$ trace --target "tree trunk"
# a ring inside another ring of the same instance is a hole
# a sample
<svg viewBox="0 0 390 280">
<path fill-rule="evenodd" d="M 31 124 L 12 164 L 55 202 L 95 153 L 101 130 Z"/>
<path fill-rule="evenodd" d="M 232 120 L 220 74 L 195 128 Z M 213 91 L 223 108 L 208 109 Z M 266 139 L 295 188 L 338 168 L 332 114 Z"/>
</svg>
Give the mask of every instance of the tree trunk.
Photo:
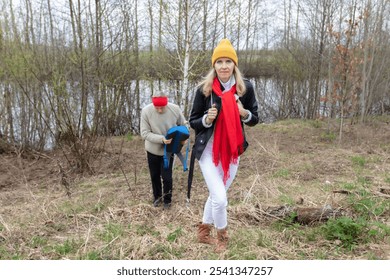
<svg viewBox="0 0 390 280">
<path fill-rule="evenodd" d="M 5 97 L 4 95 L 5 100 L 5 104 L 7 115 L 7 125 L 4 133 L 8 138 L 8 142 L 13 144 L 15 140 L 14 125 L 13 114 L 12 110 L 13 106 L 13 102 L 11 96 L 12 96 L 11 91 L 10 85 L 6 85 L 5 90 Z"/>
<path fill-rule="evenodd" d="M 188 112 L 188 102 L 189 80 L 189 68 L 190 52 L 191 36 L 190 25 L 191 27 L 190 16 L 190 8 L 189 1 L 187 0 L 185 2 L 184 12 L 185 28 L 185 46 L 184 55 L 183 76 L 182 97 L 181 108 L 184 108 L 184 115 L 187 116 Z"/>
<path fill-rule="evenodd" d="M 332 218 L 336 218 L 344 215 L 344 211 L 341 209 L 334 209 L 330 206 L 326 206 L 322 208 L 308 207 L 294 207 L 285 205 L 281 206 L 269 207 L 265 209 L 264 214 L 271 218 L 275 218 L 298 223 L 308 225 L 316 223 L 324 222 Z"/>
</svg>

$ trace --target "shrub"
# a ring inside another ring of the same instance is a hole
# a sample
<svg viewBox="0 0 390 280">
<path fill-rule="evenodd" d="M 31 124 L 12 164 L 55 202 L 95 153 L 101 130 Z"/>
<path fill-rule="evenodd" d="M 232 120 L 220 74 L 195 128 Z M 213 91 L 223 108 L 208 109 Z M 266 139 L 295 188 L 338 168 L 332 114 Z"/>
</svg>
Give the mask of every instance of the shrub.
<svg viewBox="0 0 390 280">
<path fill-rule="evenodd" d="M 364 225 L 360 223 L 355 222 L 355 221 L 348 217 L 342 217 L 338 219 L 331 219 L 322 227 L 324 236 L 328 240 L 337 240 L 341 241 L 342 247 L 344 247 L 351 250 L 358 242 L 359 237 L 361 236 L 364 230 Z"/>
</svg>

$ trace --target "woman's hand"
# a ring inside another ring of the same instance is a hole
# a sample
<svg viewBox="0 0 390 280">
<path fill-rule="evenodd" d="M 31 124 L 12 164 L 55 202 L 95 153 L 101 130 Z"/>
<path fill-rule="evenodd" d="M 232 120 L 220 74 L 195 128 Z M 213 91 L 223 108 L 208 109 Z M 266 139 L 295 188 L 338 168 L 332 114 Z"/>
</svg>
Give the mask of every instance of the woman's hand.
<svg viewBox="0 0 390 280">
<path fill-rule="evenodd" d="M 248 117 L 248 112 L 243 106 L 240 100 L 238 99 L 236 100 L 240 116 L 244 119 Z"/>
<path fill-rule="evenodd" d="M 218 114 L 218 109 L 217 109 L 215 104 L 213 104 L 211 108 L 208 110 L 206 119 L 205 120 L 207 124 L 209 124 L 213 123 L 213 122 L 216 118 Z"/>
</svg>

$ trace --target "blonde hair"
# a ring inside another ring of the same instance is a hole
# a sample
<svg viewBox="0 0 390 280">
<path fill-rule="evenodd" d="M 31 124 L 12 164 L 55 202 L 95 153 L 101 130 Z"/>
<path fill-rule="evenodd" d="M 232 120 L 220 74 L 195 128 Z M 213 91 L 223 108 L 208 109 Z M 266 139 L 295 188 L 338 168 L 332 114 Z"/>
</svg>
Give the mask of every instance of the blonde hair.
<svg viewBox="0 0 390 280">
<path fill-rule="evenodd" d="M 199 84 L 199 87 L 203 88 L 202 89 L 202 91 L 205 96 L 209 96 L 211 94 L 212 90 L 212 85 L 215 77 L 218 77 L 214 68 L 212 68 Z M 237 93 L 240 97 L 244 95 L 246 90 L 245 81 L 244 83 L 243 77 L 238 67 L 236 65 L 233 72 L 234 77 L 235 75 L 236 85 L 236 89 Z"/>
</svg>

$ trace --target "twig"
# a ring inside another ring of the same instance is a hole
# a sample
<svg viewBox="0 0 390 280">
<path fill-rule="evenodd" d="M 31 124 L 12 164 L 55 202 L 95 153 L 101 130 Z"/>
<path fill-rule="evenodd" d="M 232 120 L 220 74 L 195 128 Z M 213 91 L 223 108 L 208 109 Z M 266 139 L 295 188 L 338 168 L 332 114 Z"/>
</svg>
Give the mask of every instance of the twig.
<svg viewBox="0 0 390 280">
<path fill-rule="evenodd" d="M 248 200 L 252 190 L 256 182 L 259 177 L 259 175 L 258 173 L 253 181 L 251 186 L 248 192 L 245 197 L 243 202 L 246 203 Z"/>
<path fill-rule="evenodd" d="M 5 222 L 2 216 L 0 214 L 0 222 L 8 232 L 11 232 L 9 228 Z"/>
<path fill-rule="evenodd" d="M 351 192 L 346 190 L 334 190 L 333 193 L 347 194 L 347 195 L 351 194 Z"/>
<path fill-rule="evenodd" d="M 89 218 L 89 219 L 93 218 L 97 220 L 101 220 L 102 219 L 94 215 L 90 214 L 84 214 L 80 213 L 78 214 L 70 214 L 66 217 L 72 218 L 76 216 L 74 215 L 76 215 L 80 218 Z"/>
<path fill-rule="evenodd" d="M 125 178 L 128 188 L 129 191 L 131 191 L 131 187 L 129 181 L 123 168 L 121 162 L 121 158 L 122 152 L 124 141 L 124 137 L 122 137 L 120 149 L 118 158 L 117 163 L 122 173 Z M 113 145 L 111 137 L 110 136 L 110 142 L 112 148 L 113 146 Z"/>
<path fill-rule="evenodd" d="M 115 216 L 111 208 L 112 207 L 108 207 L 109 214 L 111 218 L 111 219 L 116 220 Z"/>
<path fill-rule="evenodd" d="M 120 236 L 119 235 L 117 236 L 102 248 L 100 251 L 102 251 L 112 244 L 115 240 L 117 240 Z"/>
<path fill-rule="evenodd" d="M 91 231 L 91 218 L 89 218 L 88 223 L 88 229 L 86 239 L 84 243 L 84 247 L 83 252 L 85 253 L 87 249 L 87 246 L 89 239 Z"/>
<path fill-rule="evenodd" d="M 70 185 L 68 177 L 61 164 L 58 160 L 57 162 L 58 167 L 59 165 L 59 170 L 61 177 L 61 185 L 63 185 L 65 189 L 67 197 L 70 198 L 72 193 L 71 192 Z"/>
<path fill-rule="evenodd" d="M 261 209 L 263 208 L 260 207 L 258 208 L 260 212 L 268 216 L 276 219 L 281 221 L 285 221 L 285 219 L 279 217 L 271 214 Z"/>
<path fill-rule="evenodd" d="M 375 192 L 376 195 L 382 197 L 386 198 L 390 198 L 390 195 L 380 192 Z"/>
<path fill-rule="evenodd" d="M 386 188 L 380 188 L 379 192 L 386 195 L 390 195 L 390 189 Z"/>
</svg>

